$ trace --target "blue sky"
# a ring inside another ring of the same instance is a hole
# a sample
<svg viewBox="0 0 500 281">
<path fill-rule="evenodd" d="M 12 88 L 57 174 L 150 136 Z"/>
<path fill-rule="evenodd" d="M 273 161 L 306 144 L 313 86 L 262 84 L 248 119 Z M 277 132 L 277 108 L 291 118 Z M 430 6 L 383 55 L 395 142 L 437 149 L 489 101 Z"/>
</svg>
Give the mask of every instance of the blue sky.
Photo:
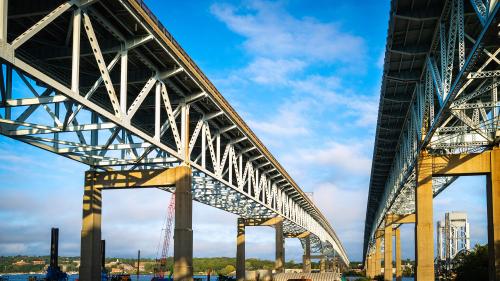
<svg viewBox="0 0 500 281">
<path fill-rule="evenodd" d="M 330 221 L 346 247 L 351 260 L 361 260 L 367 194 L 389 12 L 389 1 L 289 1 L 146 1 L 152 10 L 305 191 L 314 192 L 313 199 Z M 50 226 L 60 226 L 61 255 L 78 255 L 84 165 L 51 154 L 0 136 L 0 192 L 2 200 L 0 207 L 0 255 L 27 254 L 44 254 L 48 253 Z M 155 255 L 169 194 L 158 190 L 122 191 L 105 191 L 103 202 L 103 235 L 107 242 L 107 254 L 113 256 L 134 256 L 138 248 L 147 256 Z M 194 204 L 194 256 L 235 256 L 236 216 L 199 204 Z M 435 200 L 435 220 L 442 218 L 446 210 L 467 211 L 471 220 L 473 243 L 486 241 L 485 187 L 483 178 L 465 178 L 457 181 Z M 247 256 L 273 259 L 274 232 L 272 228 L 249 228 L 247 236 Z M 413 258 L 413 229 L 409 226 L 403 226 L 403 257 Z M 302 253 L 298 239 L 287 239 L 286 250 L 287 259 L 300 260 Z"/>
</svg>

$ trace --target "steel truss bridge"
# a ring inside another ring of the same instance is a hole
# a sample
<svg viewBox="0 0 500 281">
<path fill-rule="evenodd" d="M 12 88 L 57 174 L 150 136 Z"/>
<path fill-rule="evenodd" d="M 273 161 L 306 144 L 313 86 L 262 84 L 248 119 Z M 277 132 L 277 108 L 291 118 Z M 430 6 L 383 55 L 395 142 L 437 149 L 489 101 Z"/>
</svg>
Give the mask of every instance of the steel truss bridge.
<svg viewBox="0 0 500 281">
<path fill-rule="evenodd" d="M 386 224 L 387 213 L 401 216 L 415 214 L 415 198 L 417 182 L 417 168 L 420 157 L 424 152 L 435 156 L 466 155 L 490 150 L 498 145 L 500 138 L 500 103 L 498 93 L 500 73 L 499 3 L 495 0 L 392 0 L 386 47 L 377 126 L 365 223 L 364 250 L 365 258 L 375 251 L 376 232 Z M 435 197 L 455 180 L 456 176 L 432 177 L 432 192 Z"/>
<path fill-rule="evenodd" d="M 0 0 L 0 46 L 1 68 L 0 90 L 1 94 L 0 133 L 12 138 L 88 165 L 93 169 L 105 171 L 126 171 L 175 167 L 185 163 L 193 169 L 192 192 L 194 200 L 229 212 L 245 218 L 270 218 L 278 216 L 284 218 L 284 234 L 295 237 L 309 231 L 313 252 L 339 257 L 344 264 L 350 264 L 346 252 L 330 224 L 320 211 L 283 168 L 186 53 L 141 0 L 80 0 L 64 1 Z"/>
</svg>

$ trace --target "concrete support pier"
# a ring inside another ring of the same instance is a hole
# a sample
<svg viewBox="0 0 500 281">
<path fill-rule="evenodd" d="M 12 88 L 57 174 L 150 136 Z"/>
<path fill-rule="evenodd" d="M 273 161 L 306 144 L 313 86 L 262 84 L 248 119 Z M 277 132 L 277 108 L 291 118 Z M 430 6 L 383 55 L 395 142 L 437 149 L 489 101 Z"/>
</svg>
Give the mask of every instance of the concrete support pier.
<svg viewBox="0 0 500 281">
<path fill-rule="evenodd" d="M 237 223 L 237 242 L 236 265 L 236 280 L 239 281 L 244 281 L 245 279 L 245 270 L 246 272 L 245 265 L 245 219 L 243 218 L 238 218 Z"/>
<path fill-rule="evenodd" d="M 370 276 L 372 279 L 375 275 L 375 266 L 376 268 L 375 263 L 376 265 L 375 259 L 375 255 L 373 252 L 371 255 L 371 263 L 370 272 Z"/>
<path fill-rule="evenodd" d="M 193 253 L 192 211 L 192 191 L 191 193 L 192 177 L 191 168 L 187 166 L 176 167 L 175 180 L 176 195 L 175 200 L 175 218 L 174 241 L 174 268 L 173 281 L 193 281 L 193 269 L 192 265 Z"/>
<path fill-rule="evenodd" d="M 494 281 L 500 281 L 500 148 L 495 148 L 491 151 L 490 162 L 490 172 L 487 178 L 487 195 L 488 229 L 488 242 L 489 264 L 489 280 Z"/>
<path fill-rule="evenodd" d="M 416 216 L 415 233 L 416 274 L 415 279 L 417 281 L 423 281 L 434 280 L 434 260 L 433 217 L 433 191 L 432 184 L 433 166 L 432 158 L 426 152 L 422 152 L 419 158 L 417 170 L 417 183 L 415 199 Z"/>
<path fill-rule="evenodd" d="M 384 280 L 387 281 L 391 281 L 393 280 L 392 267 L 392 254 L 393 256 L 392 247 L 392 215 L 388 214 L 386 217 L 384 233 Z"/>
<path fill-rule="evenodd" d="M 394 230 L 395 241 L 395 245 L 396 267 L 396 281 L 402 281 L 402 277 L 401 258 L 401 250 L 400 235 L 400 231 L 399 227 Z"/>
<path fill-rule="evenodd" d="M 308 235 L 304 240 L 305 248 L 304 246 L 303 265 L 303 273 L 310 273 L 311 271 L 311 245 L 310 236 Z"/>
<path fill-rule="evenodd" d="M 384 233 L 380 230 L 377 230 L 376 232 L 376 236 L 377 236 L 375 244 L 376 244 L 375 255 L 375 261 L 374 272 L 374 276 L 377 276 L 381 274 L 381 238 L 383 234 Z"/>
<path fill-rule="evenodd" d="M 80 281 L 86 281 L 101 280 L 101 226 L 102 204 L 102 194 L 100 189 L 95 186 L 94 181 L 94 171 L 89 171 L 85 173 L 85 182 L 83 200 L 83 213 L 81 237 L 81 264 L 79 270 Z"/>
<path fill-rule="evenodd" d="M 281 221 L 275 224 L 276 238 L 275 243 L 276 241 L 276 252 L 275 269 L 277 273 L 281 273 L 284 272 L 285 259 L 284 246 L 283 224 L 283 222 Z"/>
<path fill-rule="evenodd" d="M 320 273 L 322 273 L 326 272 L 326 258 L 324 255 L 322 258 L 321 256 L 320 263 Z"/>
<path fill-rule="evenodd" d="M 366 260 L 365 273 L 366 277 L 371 278 L 372 278 L 372 274 L 373 262 L 372 256 L 373 255 L 369 254 Z"/>
</svg>

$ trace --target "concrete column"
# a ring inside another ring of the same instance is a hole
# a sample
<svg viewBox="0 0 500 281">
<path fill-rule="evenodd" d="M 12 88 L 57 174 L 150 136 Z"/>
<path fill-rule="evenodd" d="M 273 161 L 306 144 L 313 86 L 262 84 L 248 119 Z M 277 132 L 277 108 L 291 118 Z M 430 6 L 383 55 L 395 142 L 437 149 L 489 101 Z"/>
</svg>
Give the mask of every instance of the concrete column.
<svg viewBox="0 0 500 281">
<path fill-rule="evenodd" d="M 432 159 L 426 152 L 422 152 L 419 158 L 417 170 L 418 183 L 417 183 L 415 200 L 416 206 L 415 242 L 416 268 L 416 273 L 415 280 L 422 281 L 434 280 L 434 253 L 433 224 L 433 200 L 432 177 Z"/>
<path fill-rule="evenodd" d="M 308 235 L 304 240 L 305 242 L 303 260 L 303 273 L 310 273 L 311 271 L 311 250 L 310 252 L 311 245 L 310 240 L 310 236 Z"/>
<path fill-rule="evenodd" d="M 395 237 L 395 241 L 396 263 L 396 281 L 402 281 L 402 277 L 401 258 L 401 252 L 400 235 L 400 231 L 399 227 L 394 230 Z"/>
<path fill-rule="evenodd" d="M 494 148 L 491 152 L 491 162 L 490 167 L 491 171 L 487 178 L 487 201 L 488 223 L 488 242 L 489 264 L 489 281 L 500 281 L 500 148 Z"/>
<path fill-rule="evenodd" d="M 388 214 L 386 217 L 385 227 L 384 232 L 384 280 L 387 281 L 391 281 L 393 280 L 392 271 L 392 254 L 393 256 L 392 247 L 392 215 Z"/>
<path fill-rule="evenodd" d="M 283 227 L 283 223 L 281 220 L 279 223 L 275 224 L 276 236 L 276 252 L 275 269 L 277 273 L 285 272 L 284 271 L 285 256 L 284 249 L 284 244 Z"/>
<path fill-rule="evenodd" d="M 92 281 L 101 279 L 101 227 L 102 199 L 101 190 L 94 186 L 94 171 L 89 171 L 85 173 L 85 182 L 83 200 L 83 213 L 81 237 L 81 264 L 79 270 L 80 281 Z"/>
<path fill-rule="evenodd" d="M 320 260 L 320 273 L 324 273 L 326 270 L 326 259 L 324 255 Z"/>
<path fill-rule="evenodd" d="M 370 272 L 369 271 L 370 275 L 370 278 L 373 278 L 375 275 L 375 256 L 373 252 L 371 255 L 371 259 Z"/>
<path fill-rule="evenodd" d="M 368 255 L 365 262 L 365 276 L 370 278 L 371 277 L 370 272 L 371 274 L 370 270 L 371 270 L 372 259 L 371 255 Z"/>
<path fill-rule="evenodd" d="M 370 278 L 373 278 L 375 275 L 375 266 L 376 268 L 375 263 L 376 265 L 375 259 L 375 255 L 373 252 L 371 255 L 371 260 L 370 273 L 369 271 L 370 275 Z"/>
<path fill-rule="evenodd" d="M 191 172 L 191 168 L 187 166 L 180 166 L 173 169 L 176 169 L 175 180 L 176 193 L 175 202 L 175 218 L 174 241 L 174 272 L 173 277 L 174 281 L 193 281 L 193 270 L 192 266 L 193 252 L 192 214 L 192 200 L 191 185 L 192 179 Z"/>
<path fill-rule="evenodd" d="M 376 244 L 375 255 L 375 261 L 374 272 L 374 276 L 377 276 L 381 274 L 381 235 L 382 235 L 380 230 L 378 230 L 376 236 L 377 236 L 375 244 Z"/>
<path fill-rule="evenodd" d="M 236 266 L 236 280 L 239 281 L 244 281 L 245 279 L 245 219 L 243 218 L 238 218 L 237 227 L 237 243 Z"/>
</svg>

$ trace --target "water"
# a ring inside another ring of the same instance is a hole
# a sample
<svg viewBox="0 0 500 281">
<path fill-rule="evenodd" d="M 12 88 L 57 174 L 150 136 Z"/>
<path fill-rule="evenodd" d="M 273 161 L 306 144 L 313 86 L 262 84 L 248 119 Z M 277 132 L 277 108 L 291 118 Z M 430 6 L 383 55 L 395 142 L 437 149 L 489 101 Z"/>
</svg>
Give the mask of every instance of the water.
<svg viewBox="0 0 500 281">
<path fill-rule="evenodd" d="M 7 276 L 9 281 L 27 281 L 29 276 L 35 276 L 38 278 L 44 278 L 46 274 L 14 274 L 10 275 L 8 274 L 6 275 L 0 275 L 1 276 Z M 140 275 L 138 280 L 141 281 L 150 281 L 152 277 L 152 275 Z M 69 275 L 68 281 L 75 281 L 78 277 L 77 273 L 74 275 Z M 196 278 L 201 278 L 202 281 L 207 281 L 207 277 L 205 276 L 193 276 Z M 131 275 L 131 279 L 132 281 L 136 281 L 136 275 Z M 211 281 L 216 281 L 218 277 L 214 276 L 211 276 Z"/>
</svg>

